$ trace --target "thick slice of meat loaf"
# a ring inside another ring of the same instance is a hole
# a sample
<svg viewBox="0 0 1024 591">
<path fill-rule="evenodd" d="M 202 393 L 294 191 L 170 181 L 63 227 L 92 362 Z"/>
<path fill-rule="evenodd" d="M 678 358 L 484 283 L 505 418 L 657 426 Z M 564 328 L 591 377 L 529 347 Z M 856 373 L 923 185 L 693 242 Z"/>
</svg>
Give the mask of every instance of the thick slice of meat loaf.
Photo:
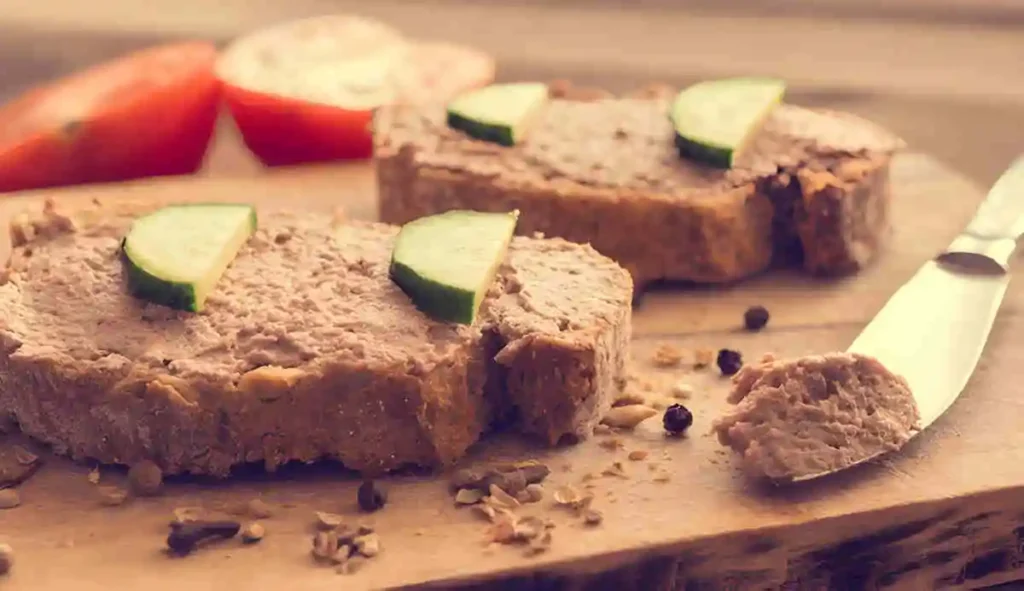
<svg viewBox="0 0 1024 591">
<path fill-rule="evenodd" d="M 629 337 L 632 285 L 626 271 L 591 248 L 557 240 L 516 237 L 476 325 L 460 326 L 432 321 L 417 310 L 387 276 L 395 226 L 366 223 L 336 223 L 327 215 L 260 211 L 260 227 L 223 276 L 201 314 L 178 312 L 131 298 L 125 287 L 118 243 L 134 217 L 155 205 L 109 204 L 64 214 L 48 205 L 43 215 L 19 220 L 12 227 L 14 249 L 0 280 L 0 415 L 11 414 L 25 432 L 75 457 L 127 464 L 150 458 L 166 471 L 225 475 L 235 464 L 262 461 L 270 470 L 287 461 L 335 457 L 354 469 L 379 472 L 409 464 L 436 466 L 457 460 L 500 412 L 515 410 L 522 429 L 552 443 L 566 436 L 586 437 L 622 384 Z"/>
<path fill-rule="evenodd" d="M 757 273 L 776 260 L 801 263 L 810 273 L 845 274 L 863 267 L 878 253 L 888 230 L 890 160 L 903 142 L 888 132 L 854 115 L 782 105 L 774 111 L 737 165 L 726 171 L 681 159 L 674 146 L 666 90 L 658 88 L 621 99 L 587 95 L 580 100 L 552 98 L 523 143 L 510 148 L 479 141 L 446 126 L 444 105 L 380 109 L 374 125 L 381 221 L 399 223 L 454 208 L 492 211 L 521 210 L 519 229 L 524 234 L 539 232 L 590 245 L 628 268 L 638 286 L 657 279 L 728 282 Z"/>
</svg>

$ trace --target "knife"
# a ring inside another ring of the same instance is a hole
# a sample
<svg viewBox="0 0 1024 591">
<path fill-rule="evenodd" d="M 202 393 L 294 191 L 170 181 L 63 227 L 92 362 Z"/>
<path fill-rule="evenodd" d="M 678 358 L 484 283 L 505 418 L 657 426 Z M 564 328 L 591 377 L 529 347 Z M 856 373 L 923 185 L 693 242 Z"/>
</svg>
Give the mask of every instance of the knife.
<svg viewBox="0 0 1024 591">
<path fill-rule="evenodd" d="M 1015 250 L 1017 240 L 1024 232 L 1024 155 L 1020 155 L 993 186 L 964 231 L 954 239 L 947 249 L 925 264 L 893 295 L 848 348 L 848 352 L 874 357 L 892 372 L 905 378 L 919 409 L 921 431 L 929 426 L 950 407 L 964 389 L 980 358 L 1010 280 L 1009 262 Z M 823 476 L 826 472 L 803 476 L 800 481 Z M 859 459 L 858 464 L 882 454 Z"/>
</svg>

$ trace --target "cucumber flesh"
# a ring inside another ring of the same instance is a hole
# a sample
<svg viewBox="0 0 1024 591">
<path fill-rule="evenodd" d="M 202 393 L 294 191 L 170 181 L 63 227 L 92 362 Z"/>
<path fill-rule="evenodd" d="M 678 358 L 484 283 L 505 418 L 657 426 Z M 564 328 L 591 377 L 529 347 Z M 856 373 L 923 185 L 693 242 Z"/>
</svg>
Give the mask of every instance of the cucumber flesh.
<svg viewBox="0 0 1024 591">
<path fill-rule="evenodd" d="M 548 100 L 548 86 L 542 83 L 512 83 L 492 85 L 462 94 L 450 102 L 447 109 L 447 122 L 449 127 L 463 132 L 476 139 L 508 146 L 514 145 L 524 138 L 531 124 Z"/>
<path fill-rule="evenodd" d="M 489 213 L 460 210 L 455 210 L 414 220 L 402 227 L 395 241 L 390 268 L 391 277 L 421 311 L 437 320 L 471 325 L 476 317 L 483 299 L 494 280 L 498 267 L 504 259 L 518 219 L 518 211 L 506 213 Z"/>
<path fill-rule="evenodd" d="M 257 227 L 256 211 L 252 206 L 241 204 L 188 204 L 165 207 L 135 220 L 121 244 L 126 268 L 129 291 L 136 297 L 176 309 L 197 312 L 202 310 L 206 299 L 241 248 Z"/>
<path fill-rule="evenodd" d="M 785 81 L 768 78 L 729 78 L 698 83 L 683 90 L 677 95 L 673 103 L 670 116 L 675 130 L 675 143 L 681 157 L 696 160 L 716 167 L 729 168 L 770 113 L 781 101 L 786 89 Z"/>
</svg>

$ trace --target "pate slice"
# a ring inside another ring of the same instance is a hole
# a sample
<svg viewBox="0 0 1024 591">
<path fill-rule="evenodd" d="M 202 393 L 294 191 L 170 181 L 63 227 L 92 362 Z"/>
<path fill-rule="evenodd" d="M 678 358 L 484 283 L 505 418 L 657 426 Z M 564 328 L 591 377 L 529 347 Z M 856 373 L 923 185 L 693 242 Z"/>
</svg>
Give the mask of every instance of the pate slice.
<svg viewBox="0 0 1024 591">
<path fill-rule="evenodd" d="M 887 369 L 877 359 L 850 353 L 831 353 L 788 360 L 776 360 L 769 355 L 759 364 L 745 367 L 734 376 L 729 401 L 737 406 L 715 422 L 713 428 L 721 444 L 741 454 L 744 469 L 751 475 L 776 480 L 789 480 L 843 468 L 869 457 L 899 449 L 919 430 L 919 413 L 907 382 Z"/>
</svg>

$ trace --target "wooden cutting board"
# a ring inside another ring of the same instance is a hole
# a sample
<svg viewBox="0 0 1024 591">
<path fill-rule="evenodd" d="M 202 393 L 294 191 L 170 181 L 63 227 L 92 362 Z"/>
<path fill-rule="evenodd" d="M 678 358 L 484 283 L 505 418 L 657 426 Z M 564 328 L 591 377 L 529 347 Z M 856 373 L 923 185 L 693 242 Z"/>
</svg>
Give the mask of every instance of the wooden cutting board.
<svg viewBox="0 0 1024 591">
<path fill-rule="evenodd" d="M 657 346 L 736 348 L 752 359 L 767 351 L 786 356 L 843 349 L 911 272 L 957 234 L 979 201 L 983 192 L 926 155 L 901 155 L 893 167 L 895 235 L 882 260 L 856 277 L 832 281 L 813 280 L 791 272 L 773 272 L 734 286 L 657 292 L 647 295 L 634 315 L 636 368 L 664 385 L 684 380 L 696 389 L 688 404 L 696 419 L 687 439 L 664 439 L 657 418 L 644 423 L 634 434 L 620 436 L 624 449 L 610 450 L 594 441 L 558 450 L 533 449 L 520 442 L 496 440 L 481 445 L 474 458 L 537 458 L 553 467 L 546 489 L 590 480 L 604 523 L 591 528 L 547 501 L 522 509 L 557 522 L 550 551 L 529 558 L 517 547 L 485 547 L 485 524 L 467 510 L 455 508 L 441 477 L 404 475 L 386 480 L 391 499 L 386 509 L 361 519 L 376 526 L 385 550 L 353 576 L 313 565 L 309 555 L 311 516 L 317 509 L 355 515 L 355 480 L 334 465 L 297 469 L 278 477 L 250 476 L 227 482 L 175 480 L 161 497 L 136 500 L 117 508 L 100 508 L 86 466 L 55 458 L 21 488 L 23 506 L 0 512 L 0 540 L 16 548 L 16 568 L 1 585 L 5 591 L 136 589 L 159 591 L 221 588 L 309 590 L 391 588 L 432 582 L 437 588 L 568 589 L 788 589 L 967 589 L 1024 577 L 1024 342 L 1015 336 L 1024 327 L 1022 282 L 1013 283 L 981 363 L 966 392 L 942 419 L 899 454 L 828 479 L 792 487 L 767 489 L 749 484 L 707 431 L 723 407 L 728 381 L 707 370 L 655 370 L 650 360 Z M 164 199 L 244 200 L 326 210 L 343 205 L 354 218 L 374 216 L 373 173 L 367 164 L 282 170 L 247 179 L 176 179 L 28 194 L 0 201 L 0 218 L 49 196 L 62 200 L 118 196 Z M 161 551 L 171 509 L 182 506 L 223 507 L 258 495 L 275 508 L 265 541 L 249 548 L 231 541 L 183 559 L 169 559 Z M 765 304 L 773 315 L 767 330 L 752 335 L 739 330 L 743 311 L 751 304 Z M 626 476 L 599 476 L 616 461 L 621 462 Z M 103 481 L 122 483 L 124 473 L 110 468 Z M 628 461 L 628 452 L 647 451 L 645 460 Z"/>
</svg>

